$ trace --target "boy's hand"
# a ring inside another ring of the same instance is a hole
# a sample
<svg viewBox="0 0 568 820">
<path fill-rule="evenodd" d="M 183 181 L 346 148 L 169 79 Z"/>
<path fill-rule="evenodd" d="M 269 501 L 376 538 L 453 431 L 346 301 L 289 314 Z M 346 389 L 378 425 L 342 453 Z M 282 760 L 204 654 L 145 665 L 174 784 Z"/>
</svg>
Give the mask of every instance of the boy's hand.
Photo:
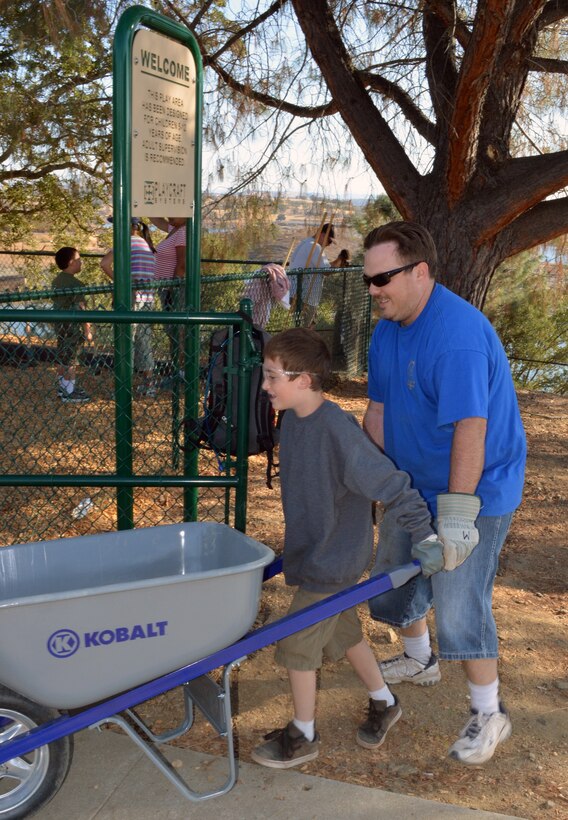
<svg viewBox="0 0 568 820">
<path fill-rule="evenodd" d="M 419 543 L 412 546 L 411 553 L 412 558 L 419 560 L 422 568 L 422 572 L 425 577 L 428 577 L 444 568 L 444 548 L 442 543 L 435 534 L 433 534 Z"/>
<path fill-rule="evenodd" d="M 438 511 L 437 526 L 438 536 L 443 545 L 444 551 L 444 569 L 450 571 L 462 564 L 471 553 L 479 541 L 479 533 L 475 525 L 475 521 L 480 511 L 481 501 L 477 495 L 462 493 L 448 493 L 437 496 Z"/>
</svg>

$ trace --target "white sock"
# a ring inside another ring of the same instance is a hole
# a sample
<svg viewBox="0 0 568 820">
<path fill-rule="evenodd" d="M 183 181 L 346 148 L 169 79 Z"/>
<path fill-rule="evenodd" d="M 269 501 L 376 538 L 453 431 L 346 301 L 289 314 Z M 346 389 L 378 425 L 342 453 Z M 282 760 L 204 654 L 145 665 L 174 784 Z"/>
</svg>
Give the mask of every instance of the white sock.
<svg viewBox="0 0 568 820">
<path fill-rule="evenodd" d="M 381 701 L 386 701 L 387 707 L 394 705 L 395 699 L 388 686 L 385 684 L 382 688 L 374 691 L 369 691 L 369 696 L 372 700 Z"/>
<path fill-rule="evenodd" d="M 476 711 L 488 715 L 495 713 L 499 711 L 499 677 L 491 683 L 486 685 L 477 685 L 468 680 L 468 686 L 470 691 L 471 701 L 471 708 Z"/>
<path fill-rule="evenodd" d="M 75 381 L 73 380 L 67 380 L 61 377 L 60 381 L 62 388 L 65 389 L 68 394 L 71 394 L 74 390 L 75 385 Z"/>
<path fill-rule="evenodd" d="M 431 656 L 431 646 L 428 628 L 423 635 L 416 637 L 409 637 L 403 636 L 403 640 L 404 650 L 407 655 L 423 664 L 427 664 Z"/>
<path fill-rule="evenodd" d="M 313 741 L 315 736 L 315 721 L 300 721 L 294 717 L 293 723 L 304 735 L 309 742 Z"/>
</svg>

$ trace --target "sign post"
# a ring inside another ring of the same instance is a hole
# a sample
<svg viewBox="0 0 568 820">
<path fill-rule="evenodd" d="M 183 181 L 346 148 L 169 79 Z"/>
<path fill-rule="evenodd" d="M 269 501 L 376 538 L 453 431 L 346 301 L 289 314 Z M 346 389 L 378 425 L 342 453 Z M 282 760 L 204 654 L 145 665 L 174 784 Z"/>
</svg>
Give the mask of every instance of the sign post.
<svg viewBox="0 0 568 820">
<path fill-rule="evenodd" d="M 186 275 L 184 293 L 186 311 L 198 311 L 200 306 L 201 153 L 202 65 L 198 44 L 189 29 L 145 7 L 133 5 L 123 13 L 117 25 L 113 56 L 113 193 L 114 301 L 116 310 L 131 311 L 131 216 L 186 217 Z M 132 404 L 131 325 L 118 323 L 115 327 L 116 458 L 118 476 L 132 476 Z M 133 489 L 117 488 L 117 527 L 126 530 L 133 527 Z M 198 405 L 198 355 L 186 356 L 186 408 Z M 184 519 L 195 520 L 197 507 L 197 489 L 184 489 Z M 196 327 L 186 328 L 186 355 L 195 346 L 198 336 Z M 183 467 L 197 472 L 197 456 L 189 454 Z"/>
</svg>

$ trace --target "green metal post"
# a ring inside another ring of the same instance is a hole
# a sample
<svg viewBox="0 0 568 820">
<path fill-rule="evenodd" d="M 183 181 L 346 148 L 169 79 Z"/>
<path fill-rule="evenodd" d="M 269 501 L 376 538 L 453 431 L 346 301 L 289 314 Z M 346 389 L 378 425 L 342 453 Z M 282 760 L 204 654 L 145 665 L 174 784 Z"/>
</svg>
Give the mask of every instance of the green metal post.
<svg viewBox="0 0 568 820">
<path fill-rule="evenodd" d="M 196 67 L 196 111 L 195 136 L 194 216 L 187 225 L 186 295 L 192 294 L 186 305 L 186 312 L 190 303 L 193 310 L 199 309 L 199 268 L 200 248 L 199 243 L 201 200 L 201 152 L 202 64 L 198 44 L 190 30 L 144 6 L 133 6 L 122 14 L 116 29 L 113 57 L 114 82 L 113 95 L 113 151 L 114 173 L 113 189 L 115 268 L 115 305 L 120 310 L 131 309 L 130 252 L 131 180 L 131 147 L 132 125 L 131 104 L 132 74 L 131 59 L 134 36 L 139 26 L 143 25 L 185 45 L 191 51 Z M 115 339 L 116 395 L 116 452 L 117 474 L 121 476 L 132 475 L 132 394 L 131 325 L 117 326 Z M 118 529 L 133 528 L 133 491 L 128 488 L 117 490 Z M 197 406 L 198 396 L 198 356 L 193 366 L 186 361 L 187 375 L 191 376 L 186 398 L 189 407 Z M 184 499 L 185 517 L 193 520 L 196 515 L 197 489 L 191 488 Z M 197 455 L 189 456 L 184 466 L 185 470 L 197 469 Z M 198 335 L 192 330 L 188 335 L 188 342 L 194 342 Z"/>
</svg>

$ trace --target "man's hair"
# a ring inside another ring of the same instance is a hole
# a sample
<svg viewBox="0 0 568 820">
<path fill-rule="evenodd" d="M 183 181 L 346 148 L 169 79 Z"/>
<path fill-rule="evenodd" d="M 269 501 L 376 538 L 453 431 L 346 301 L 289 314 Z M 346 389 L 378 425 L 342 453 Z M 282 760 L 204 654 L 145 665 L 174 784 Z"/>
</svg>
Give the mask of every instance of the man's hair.
<svg viewBox="0 0 568 820">
<path fill-rule="evenodd" d="M 364 239 L 364 249 L 368 250 L 377 245 L 391 241 L 396 243 L 398 247 L 398 253 L 403 262 L 413 262 L 424 261 L 428 264 L 431 277 L 435 277 L 437 269 L 437 251 L 432 236 L 426 228 L 414 222 L 402 221 L 394 221 L 373 229 Z"/>
<path fill-rule="evenodd" d="M 79 253 L 77 249 L 72 247 L 65 246 L 61 248 L 56 252 L 55 257 L 55 262 L 58 268 L 63 271 L 67 268 L 73 259 L 75 255 Z"/>
<path fill-rule="evenodd" d="M 283 370 L 310 374 L 312 378 L 311 388 L 316 391 L 322 389 L 329 377 L 331 370 L 331 356 L 327 346 L 321 336 L 315 331 L 308 328 L 299 327 L 285 330 L 270 338 L 264 348 L 264 356 L 273 360 L 278 359 L 282 364 Z M 291 380 L 297 377 L 291 375 Z"/>
<path fill-rule="evenodd" d="M 329 239 L 335 239 L 335 230 L 333 225 L 330 226 L 330 223 L 324 223 L 321 228 L 319 236 L 322 238 L 326 236 L 326 232 Z M 327 232 L 329 227 L 329 233 Z"/>
</svg>

